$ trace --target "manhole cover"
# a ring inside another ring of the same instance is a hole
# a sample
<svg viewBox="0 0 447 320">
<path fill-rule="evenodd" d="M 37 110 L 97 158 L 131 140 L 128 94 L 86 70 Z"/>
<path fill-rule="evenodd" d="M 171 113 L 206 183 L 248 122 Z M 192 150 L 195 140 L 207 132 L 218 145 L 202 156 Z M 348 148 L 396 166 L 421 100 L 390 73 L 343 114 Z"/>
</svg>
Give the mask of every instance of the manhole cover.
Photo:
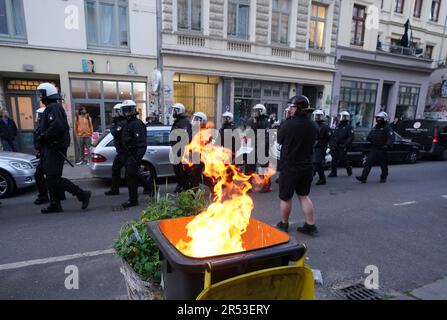
<svg viewBox="0 0 447 320">
<path fill-rule="evenodd" d="M 364 284 L 360 283 L 356 284 L 350 285 L 349 286 L 342 288 L 337 289 L 338 293 L 344 297 L 349 300 L 382 300 L 383 298 L 381 294 L 377 291 L 365 288 Z"/>
</svg>

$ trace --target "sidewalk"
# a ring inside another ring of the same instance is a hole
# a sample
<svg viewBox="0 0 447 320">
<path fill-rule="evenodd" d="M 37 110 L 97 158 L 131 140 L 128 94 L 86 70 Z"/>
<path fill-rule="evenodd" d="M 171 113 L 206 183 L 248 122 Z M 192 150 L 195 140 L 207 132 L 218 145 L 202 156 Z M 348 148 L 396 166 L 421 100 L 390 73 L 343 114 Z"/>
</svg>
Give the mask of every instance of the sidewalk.
<svg viewBox="0 0 447 320">
<path fill-rule="evenodd" d="M 73 167 L 67 164 L 64 165 L 63 177 L 73 181 L 80 180 L 85 180 L 96 179 L 90 174 L 90 169 L 88 165 L 76 165 Z"/>
</svg>

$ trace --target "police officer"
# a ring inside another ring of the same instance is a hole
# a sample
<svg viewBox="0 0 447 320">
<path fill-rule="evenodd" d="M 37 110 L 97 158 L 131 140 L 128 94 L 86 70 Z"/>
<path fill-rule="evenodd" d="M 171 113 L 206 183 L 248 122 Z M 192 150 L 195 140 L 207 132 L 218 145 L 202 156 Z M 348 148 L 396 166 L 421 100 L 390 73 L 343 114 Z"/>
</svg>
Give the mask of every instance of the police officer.
<svg viewBox="0 0 447 320">
<path fill-rule="evenodd" d="M 309 101 L 306 96 L 298 95 L 289 100 L 292 119 L 285 121 L 278 132 L 278 143 L 282 145 L 281 152 L 281 156 L 282 168 L 280 172 L 279 188 L 280 208 L 281 220 L 276 226 L 287 233 L 289 226 L 289 219 L 292 208 L 292 201 L 294 194 L 297 194 L 300 204 L 305 216 L 305 222 L 302 227 L 298 227 L 296 231 L 311 235 L 315 235 L 318 231 L 314 221 L 312 200 L 308 197 L 311 188 L 313 177 L 313 157 L 314 147 L 318 131 L 317 125 L 310 119 L 309 112 Z"/>
<path fill-rule="evenodd" d="M 135 101 L 127 100 L 122 102 L 121 107 L 121 111 L 126 120 L 126 124 L 122 130 L 122 143 L 124 159 L 124 163 L 126 174 L 126 179 L 129 195 L 129 199 L 121 205 L 124 209 L 138 205 L 138 186 L 142 181 L 142 177 L 140 170 L 141 162 L 146 152 L 147 146 L 147 142 L 146 125 L 141 120 L 137 118 L 138 114 Z M 152 187 L 152 181 L 148 180 L 146 188 Z"/>
<path fill-rule="evenodd" d="M 222 127 L 219 129 L 220 141 L 221 146 L 228 148 L 232 151 L 232 163 L 234 163 L 235 156 L 236 152 L 236 139 L 233 135 L 230 141 L 226 141 L 225 138 L 225 134 L 226 132 L 229 136 L 233 134 L 236 127 L 235 123 L 233 121 L 234 117 L 232 113 L 228 111 L 222 114 Z M 230 142 L 231 144 L 231 150 L 230 147 Z"/>
<path fill-rule="evenodd" d="M 265 156 L 269 156 L 269 131 L 270 127 L 269 118 L 265 106 L 262 104 L 258 104 L 253 107 L 252 117 L 249 121 L 249 125 L 254 132 L 255 136 L 255 146 L 254 150 L 255 154 L 255 164 L 247 165 L 248 174 L 253 174 L 256 170 L 256 166 L 258 163 L 261 168 L 266 168 L 269 166 L 269 162 L 265 163 L 259 164 L 258 154 L 258 149 L 263 147 Z M 262 193 L 271 191 L 271 183 L 270 179 L 264 180 L 264 183 L 260 192 Z M 258 130 L 265 130 L 265 141 L 258 141 Z"/>
<path fill-rule="evenodd" d="M 376 163 L 380 164 L 381 170 L 380 182 L 385 183 L 388 175 L 387 152 L 393 145 L 395 135 L 388 122 L 388 117 L 387 113 L 382 111 L 376 115 L 376 124 L 368 135 L 367 140 L 371 143 L 371 147 L 367 157 L 365 165 L 361 176 L 357 176 L 356 179 L 362 183 L 366 183 L 369 174 L 372 166 Z"/>
<path fill-rule="evenodd" d="M 114 106 L 112 112 L 112 123 L 110 131 L 113 137 L 114 146 L 116 150 L 116 155 L 113 162 L 112 169 L 112 182 L 111 189 L 105 192 L 105 196 L 112 196 L 120 194 L 119 189 L 121 177 L 121 171 L 125 164 L 124 145 L 123 147 L 122 136 L 123 129 L 127 122 L 121 111 L 122 104 L 120 103 Z"/>
<path fill-rule="evenodd" d="M 41 158 L 43 171 L 47 183 L 50 200 L 50 206 L 41 210 L 43 214 L 61 212 L 63 211 L 60 201 L 62 200 L 61 191 L 64 190 L 74 195 L 82 204 L 83 211 L 88 207 L 92 192 L 83 190 L 69 180 L 62 177 L 63 167 L 66 157 L 66 153 L 70 143 L 69 127 L 64 109 L 58 101 L 62 99 L 57 90 L 51 83 L 43 83 L 38 86 L 37 90 L 40 96 L 42 102 L 46 107 L 44 111 L 37 141 L 41 149 Z"/>
<path fill-rule="evenodd" d="M 41 123 L 45 107 L 40 107 L 36 112 L 36 128 L 33 135 L 34 147 L 37 152 L 36 157 L 40 160 L 36 167 L 35 173 L 34 175 L 38 192 L 37 198 L 34 202 L 35 205 L 40 205 L 49 202 L 48 189 L 47 187 L 43 170 L 42 161 L 40 161 L 41 155 L 41 146 L 38 138 L 40 134 L 41 128 Z"/>
<path fill-rule="evenodd" d="M 315 185 L 326 185 L 326 179 L 324 171 L 324 165 L 326 156 L 326 152 L 330 139 L 332 135 L 332 131 L 328 125 L 325 122 L 324 112 L 321 110 L 316 110 L 313 112 L 314 120 L 318 126 L 318 132 L 317 141 L 314 148 L 314 168 L 319 177 L 319 179 Z"/>
<path fill-rule="evenodd" d="M 194 163 L 187 169 L 189 180 L 189 188 L 197 187 L 201 184 L 207 185 L 212 191 L 212 180 L 209 178 L 203 175 L 204 167 L 204 163 L 201 162 L 200 164 Z M 205 113 L 201 112 L 197 112 L 193 114 L 191 121 L 191 125 L 194 129 L 196 127 L 200 130 L 207 128 L 207 117 Z M 212 138 L 207 142 L 208 143 L 212 143 Z"/>
<path fill-rule="evenodd" d="M 333 134 L 330 141 L 330 150 L 332 158 L 331 167 L 331 172 L 327 177 L 337 177 L 337 168 L 340 164 L 346 168 L 348 176 L 352 176 L 352 168 L 347 160 L 347 152 L 351 145 L 354 138 L 354 131 L 350 123 L 350 115 L 347 111 L 340 112 L 340 120 L 338 126 L 334 129 Z"/>
<path fill-rule="evenodd" d="M 172 108 L 172 117 L 175 119 L 171 128 L 171 133 L 175 130 L 182 130 L 186 131 L 189 139 L 188 143 L 190 143 L 192 139 L 192 128 L 191 123 L 188 119 L 186 114 L 186 110 L 184 105 L 180 103 L 175 103 Z M 180 162 L 177 164 L 173 164 L 174 171 L 177 182 L 177 186 L 175 192 L 179 193 L 180 192 L 189 189 L 189 184 L 188 179 L 187 168 Z M 181 138 L 179 136 L 176 141 L 171 141 L 171 147 L 175 146 L 179 142 Z M 180 160 L 182 156 L 181 150 L 178 150 L 177 156 Z"/>
</svg>

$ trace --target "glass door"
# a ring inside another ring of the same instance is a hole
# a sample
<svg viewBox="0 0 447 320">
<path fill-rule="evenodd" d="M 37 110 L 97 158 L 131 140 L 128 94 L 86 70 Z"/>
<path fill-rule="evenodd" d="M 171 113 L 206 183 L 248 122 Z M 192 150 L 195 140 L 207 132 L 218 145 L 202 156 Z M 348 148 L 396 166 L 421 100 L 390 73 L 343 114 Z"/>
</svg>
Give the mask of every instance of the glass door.
<svg viewBox="0 0 447 320">
<path fill-rule="evenodd" d="M 17 126 L 18 130 L 18 136 L 16 142 L 17 142 L 19 151 L 25 153 L 34 153 L 33 134 L 35 128 L 34 117 L 35 110 L 39 107 L 37 103 L 36 97 L 32 95 L 10 95 L 9 100 L 11 113 L 10 114 L 11 119 L 13 119 Z"/>
</svg>

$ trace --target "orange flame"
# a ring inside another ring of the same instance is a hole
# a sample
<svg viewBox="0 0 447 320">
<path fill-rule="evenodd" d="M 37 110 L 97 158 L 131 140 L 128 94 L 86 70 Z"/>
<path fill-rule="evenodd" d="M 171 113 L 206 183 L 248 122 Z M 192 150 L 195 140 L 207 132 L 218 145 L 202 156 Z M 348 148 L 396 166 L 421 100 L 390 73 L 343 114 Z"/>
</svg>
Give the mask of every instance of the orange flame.
<svg viewBox="0 0 447 320">
<path fill-rule="evenodd" d="M 251 177 L 242 173 L 236 165 L 231 164 L 232 151 L 210 142 L 212 138 L 212 129 L 203 129 L 195 135 L 186 149 L 185 154 L 200 153 L 200 158 L 204 166 L 204 175 L 212 179 L 215 185 L 213 189 L 215 196 L 214 202 L 208 208 L 193 219 L 187 226 L 187 236 L 192 240 L 188 241 L 179 241 L 176 246 L 183 254 L 194 257 L 205 257 L 238 252 L 244 251 L 242 236 L 246 231 L 250 220 L 251 213 L 254 207 L 253 200 L 246 194 L 252 187 L 249 181 Z"/>
</svg>

